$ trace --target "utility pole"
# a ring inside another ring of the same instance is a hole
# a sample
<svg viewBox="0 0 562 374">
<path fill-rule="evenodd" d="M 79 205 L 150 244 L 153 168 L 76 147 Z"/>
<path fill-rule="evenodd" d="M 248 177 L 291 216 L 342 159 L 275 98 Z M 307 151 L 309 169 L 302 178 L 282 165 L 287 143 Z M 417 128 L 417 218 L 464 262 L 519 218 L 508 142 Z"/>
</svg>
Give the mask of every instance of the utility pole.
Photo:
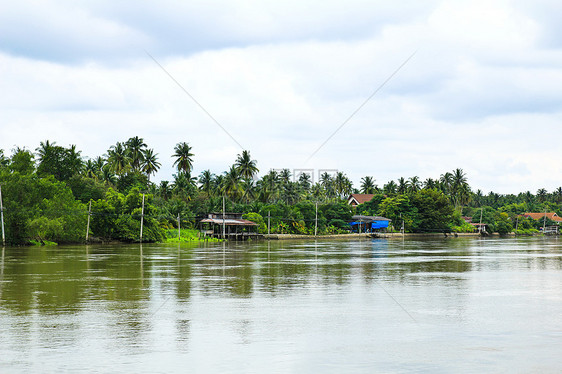
<svg viewBox="0 0 562 374">
<path fill-rule="evenodd" d="M 519 216 L 517 216 L 516 222 L 515 235 L 517 235 L 518 227 L 518 222 Z"/>
<path fill-rule="evenodd" d="M 140 241 L 142 244 L 143 234 L 143 224 L 144 212 L 145 194 L 143 194 L 142 203 L 141 214 L 140 237 Z"/>
<path fill-rule="evenodd" d="M 88 218 L 87 223 L 86 238 L 86 242 L 88 241 L 89 235 L 90 222 L 91 214 L 91 201 L 92 203 L 91 199 L 89 203 Z"/>
<path fill-rule="evenodd" d="M 2 198 L 1 185 L 0 186 L 0 213 L 1 219 L 2 237 L 2 245 L 5 246 L 5 237 L 4 222 L 4 218 L 3 211 L 4 211 L 2 202 Z"/>
<path fill-rule="evenodd" d="M 267 227 L 268 231 L 268 235 L 270 235 L 270 211 L 268 211 L 268 225 Z"/>
</svg>

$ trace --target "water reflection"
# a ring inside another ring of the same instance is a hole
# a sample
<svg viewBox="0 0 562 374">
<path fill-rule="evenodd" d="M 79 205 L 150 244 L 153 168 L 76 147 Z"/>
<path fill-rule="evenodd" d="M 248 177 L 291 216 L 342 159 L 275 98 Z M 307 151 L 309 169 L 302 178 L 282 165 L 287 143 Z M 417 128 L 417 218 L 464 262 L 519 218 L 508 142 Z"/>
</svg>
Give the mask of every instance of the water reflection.
<svg viewBox="0 0 562 374">
<path fill-rule="evenodd" d="M 205 344 L 222 339 L 222 343 L 249 346 L 260 340 L 273 340 L 284 334 L 295 336 L 312 326 L 318 326 L 320 336 L 334 325 L 357 331 L 355 337 L 376 318 L 405 323 L 470 323 L 474 318 L 474 306 L 483 299 L 504 298 L 510 294 L 505 289 L 493 288 L 498 275 L 518 272 L 517 279 L 527 273 L 539 274 L 538 278 L 528 277 L 525 284 L 517 285 L 518 298 L 539 289 L 555 302 L 560 299 L 559 285 L 549 282 L 548 274 L 562 270 L 561 245 L 557 239 L 518 238 L 509 240 L 444 239 L 440 240 L 402 240 L 324 241 L 178 244 L 172 246 L 156 244 L 101 246 L 10 248 L 3 249 L 0 264 L 0 321 L 5 328 L 0 331 L 0 340 L 8 342 L 0 353 L 11 355 L 9 360 L 17 362 L 20 353 L 44 349 L 65 350 L 94 345 L 99 351 L 129 355 L 153 353 L 155 341 L 183 353 L 199 352 Z M 272 322 L 276 327 L 275 337 L 263 333 Z M 493 291 L 473 291 L 479 281 Z M 352 316 L 357 322 L 345 322 Z M 378 325 L 381 334 L 389 334 Z M 489 283 L 485 274 L 491 274 Z"/>
</svg>

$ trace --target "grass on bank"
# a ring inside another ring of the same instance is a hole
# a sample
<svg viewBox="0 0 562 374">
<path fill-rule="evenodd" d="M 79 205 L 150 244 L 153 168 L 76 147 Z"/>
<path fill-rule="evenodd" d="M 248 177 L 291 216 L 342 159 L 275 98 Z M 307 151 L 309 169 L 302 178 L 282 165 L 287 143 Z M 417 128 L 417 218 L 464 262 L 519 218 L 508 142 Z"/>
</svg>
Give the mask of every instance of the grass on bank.
<svg viewBox="0 0 562 374">
<path fill-rule="evenodd" d="M 200 236 L 200 231 L 193 229 L 181 229 L 181 237 L 178 237 L 178 229 L 168 229 L 165 233 L 165 237 L 164 242 L 168 243 L 189 242 L 205 241 L 212 242 L 219 242 L 222 240 L 215 238 L 205 238 Z"/>
</svg>

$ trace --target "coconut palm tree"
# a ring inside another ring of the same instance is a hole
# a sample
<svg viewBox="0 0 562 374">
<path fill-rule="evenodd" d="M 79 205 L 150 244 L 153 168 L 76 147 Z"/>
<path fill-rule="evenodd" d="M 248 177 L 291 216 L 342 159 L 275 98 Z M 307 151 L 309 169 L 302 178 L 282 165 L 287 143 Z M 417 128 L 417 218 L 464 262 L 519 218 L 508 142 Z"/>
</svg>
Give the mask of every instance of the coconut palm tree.
<svg viewBox="0 0 562 374">
<path fill-rule="evenodd" d="M 400 194 L 404 194 L 407 192 L 408 188 L 408 184 L 405 178 L 404 177 L 400 177 L 398 180 L 397 192 Z"/>
<path fill-rule="evenodd" d="M 374 178 L 370 176 L 366 176 L 361 179 L 361 186 L 360 184 L 361 189 L 361 193 L 366 194 L 374 194 L 376 191 L 376 187 Z"/>
<path fill-rule="evenodd" d="M 177 170 L 188 174 L 192 172 L 191 171 L 193 166 L 193 161 L 192 159 L 193 153 L 191 153 L 192 148 L 187 142 L 181 142 L 175 145 L 174 151 L 176 152 L 171 156 L 176 158 L 176 159 L 173 165 L 177 166 Z"/>
<path fill-rule="evenodd" d="M 119 175 L 125 174 L 130 167 L 130 159 L 126 150 L 125 144 L 121 142 L 117 142 L 114 146 L 111 146 L 107 153 L 108 153 L 107 162 L 110 168 L 112 173 Z"/>
<path fill-rule="evenodd" d="M 249 151 L 245 150 L 237 156 L 237 159 L 234 165 L 238 170 L 240 177 L 243 179 L 252 180 L 259 171 L 256 165 L 258 161 L 252 160 Z"/>
<path fill-rule="evenodd" d="M 392 180 L 383 186 L 383 192 L 387 195 L 391 195 L 397 193 L 398 185 Z"/>
<path fill-rule="evenodd" d="M 198 179 L 199 186 L 201 191 L 205 192 L 210 197 L 213 189 L 213 181 L 214 175 L 209 171 L 211 170 L 204 170 L 200 175 Z"/>
<path fill-rule="evenodd" d="M 129 139 L 125 143 L 127 154 L 130 160 L 132 171 L 140 171 L 144 161 L 145 156 L 145 152 L 147 148 L 147 146 L 144 142 L 143 138 L 138 138 L 140 137 L 136 136 Z"/>
<path fill-rule="evenodd" d="M 541 203 L 545 202 L 547 198 L 547 190 L 543 188 L 539 188 L 541 189 L 538 189 L 536 194 L 537 200 Z"/>
<path fill-rule="evenodd" d="M 423 183 L 423 188 L 426 189 L 435 189 L 437 186 L 437 184 L 435 180 L 431 178 L 427 178 Z"/>
<path fill-rule="evenodd" d="M 420 180 L 418 176 L 414 176 L 409 178 L 407 183 L 408 187 L 407 187 L 409 192 L 413 192 L 414 193 L 420 190 L 421 188 L 421 184 Z"/>
<path fill-rule="evenodd" d="M 298 183 L 303 190 L 307 191 L 310 189 L 311 183 L 311 178 L 310 174 L 306 173 L 301 173 L 299 177 Z"/>
<path fill-rule="evenodd" d="M 169 181 L 161 181 L 159 188 L 159 194 L 164 200 L 168 200 L 171 196 L 172 192 L 171 185 L 170 187 Z"/>
<path fill-rule="evenodd" d="M 148 179 L 149 181 L 150 179 L 150 175 L 156 173 L 162 165 L 157 161 L 157 154 L 154 153 L 153 149 L 147 149 L 144 153 L 144 157 L 142 165 L 142 171 L 147 175 Z"/>
<path fill-rule="evenodd" d="M 229 170 L 230 171 L 224 173 L 223 193 L 232 199 L 237 199 L 240 195 L 242 191 L 240 183 L 241 181 L 241 177 L 239 169 L 234 165 L 232 165 Z"/>
</svg>

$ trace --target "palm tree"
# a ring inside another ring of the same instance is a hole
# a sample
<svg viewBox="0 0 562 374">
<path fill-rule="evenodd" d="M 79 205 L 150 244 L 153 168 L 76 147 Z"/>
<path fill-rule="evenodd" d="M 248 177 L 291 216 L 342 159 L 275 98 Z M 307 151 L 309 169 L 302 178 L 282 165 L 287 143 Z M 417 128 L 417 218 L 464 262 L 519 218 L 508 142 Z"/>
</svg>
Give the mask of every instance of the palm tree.
<svg viewBox="0 0 562 374">
<path fill-rule="evenodd" d="M 437 186 L 437 184 L 435 180 L 431 178 L 427 178 L 423 183 L 423 188 L 426 189 L 435 189 Z"/>
<path fill-rule="evenodd" d="M 541 188 L 537 190 L 536 196 L 539 202 L 541 203 L 546 201 L 547 194 L 547 190 L 543 188 Z"/>
<path fill-rule="evenodd" d="M 366 194 L 374 194 L 376 191 L 376 187 L 374 183 L 375 180 L 370 176 L 366 176 L 361 179 L 361 193 Z"/>
<path fill-rule="evenodd" d="M 49 142 L 51 141 L 47 140 L 44 142 L 40 142 L 40 146 L 36 149 L 37 154 L 39 163 L 40 163 L 47 158 L 48 158 L 53 147 L 55 146 L 56 142 L 51 143 Z"/>
<path fill-rule="evenodd" d="M 168 200 L 170 197 L 172 193 L 172 191 L 170 185 L 168 181 L 161 181 L 159 188 L 159 193 L 161 197 L 165 200 Z"/>
<path fill-rule="evenodd" d="M 157 154 L 154 154 L 153 149 L 147 149 L 144 153 L 144 157 L 142 166 L 142 170 L 147 176 L 150 181 L 150 175 L 156 173 L 162 165 L 157 161 Z"/>
<path fill-rule="evenodd" d="M 279 176 L 279 180 L 281 184 L 286 184 L 290 182 L 291 174 L 290 170 L 285 168 L 281 170 L 278 176 Z"/>
<path fill-rule="evenodd" d="M 259 172 L 259 170 L 256 165 L 257 161 L 251 159 L 249 151 L 245 150 L 241 153 L 243 154 L 238 155 L 237 159 L 235 163 L 235 167 L 237 168 L 241 178 L 249 180 L 253 179 L 255 175 Z"/>
<path fill-rule="evenodd" d="M 440 183 L 440 188 L 442 192 L 446 194 L 450 194 L 452 185 L 453 176 L 450 172 L 446 172 L 446 173 L 441 175 L 439 183 Z"/>
<path fill-rule="evenodd" d="M 557 203 L 560 203 L 562 200 L 562 187 L 558 187 L 553 193 L 554 196 Z"/>
<path fill-rule="evenodd" d="M 198 180 L 200 187 L 201 191 L 205 192 L 208 196 L 210 196 L 213 189 L 213 174 L 209 171 L 211 170 L 204 170 L 200 175 Z"/>
<path fill-rule="evenodd" d="M 467 181 L 466 175 L 462 169 L 458 168 L 453 171 L 451 176 L 450 193 L 452 199 L 456 209 L 462 209 L 463 203 L 468 198 L 469 194 L 470 188 Z"/>
<path fill-rule="evenodd" d="M 241 178 L 240 173 L 237 167 L 234 165 L 230 167 L 229 172 L 225 172 L 224 178 L 223 189 L 223 193 L 227 196 L 233 199 L 235 199 L 240 195 L 241 191 L 242 193 L 240 184 Z"/>
<path fill-rule="evenodd" d="M 392 180 L 383 186 L 383 192 L 388 195 L 395 194 L 397 191 L 398 187 L 394 181 Z"/>
<path fill-rule="evenodd" d="M 108 151 L 107 163 L 114 174 L 121 175 L 125 173 L 129 169 L 130 165 L 130 159 L 126 150 L 124 143 L 118 141 L 113 147 L 112 145 Z"/>
<path fill-rule="evenodd" d="M 307 191 L 310 189 L 311 183 L 311 178 L 310 174 L 306 173 L 301 173 L 299 177 L 298 182 L 301 188 Z"/>
<path fill-rule="evenodd" d="M 76 149 L 76 145 L 71 145 L 69 149 L 67 151 L 67 159 L 68 165 L 73 175 L 77 175 L 77 174 L 81 173 L 84 167 L 84 162 L 81 155 L 81 151 L 77 151 Z"/>
<path fill-rule="evenodd" d="M 352 184 L 345 174 L 342 172 L 338 172 L 335 177 L 334 180 L 334 184 L 335 190 L 337 194 L 340 198 L 344 198 L 347 195 L 351 194 L 352 190 Z"/>
<path fill-rule="evenodd" d="M 85 162 L 84 172 L 85 176 L 85 177 L 98 180 L 98 172 L 95 164 L 93 160 L 89 159 Z"/>
<path fill-rule="evenodd" d="M 137 136 L 131 138 L 125 143 L 128 156 L 130 160 L 132 169 L 134 171 L 139 171 L 144 161 L 145 153 L 147 146 L 144 142 L 143 138 L 140 138 Z"/>
<path fill-rule="evenodd" d="M 193 154 L 191 152 L 192 148 L 187 142 L 181 142 L 176 145 L 174 149 L 175 153 L 172 157 L 177 158 L 173 165 L 177 166 L 177 170 L 188 174 L 191 173 L 193 162 L 192 158 Z"/>
<path fill-rule="evenodd" d="M 404 177 L 400 177 L 398 180 L 398 184 L 397 191 L 399 194 L 404 194 L 407 192 L 408 188 L 408 184 L 405 178 Z"/>
<path fill-rule="evenodd" d="M 407 183 L 409 192 L 413 192 L 414 193 L 420 190 L 421 188 L 421 184 L 420 180 L 418 176 L 412 176 L 414 177 L 410 177 Z"/>
</svg>

